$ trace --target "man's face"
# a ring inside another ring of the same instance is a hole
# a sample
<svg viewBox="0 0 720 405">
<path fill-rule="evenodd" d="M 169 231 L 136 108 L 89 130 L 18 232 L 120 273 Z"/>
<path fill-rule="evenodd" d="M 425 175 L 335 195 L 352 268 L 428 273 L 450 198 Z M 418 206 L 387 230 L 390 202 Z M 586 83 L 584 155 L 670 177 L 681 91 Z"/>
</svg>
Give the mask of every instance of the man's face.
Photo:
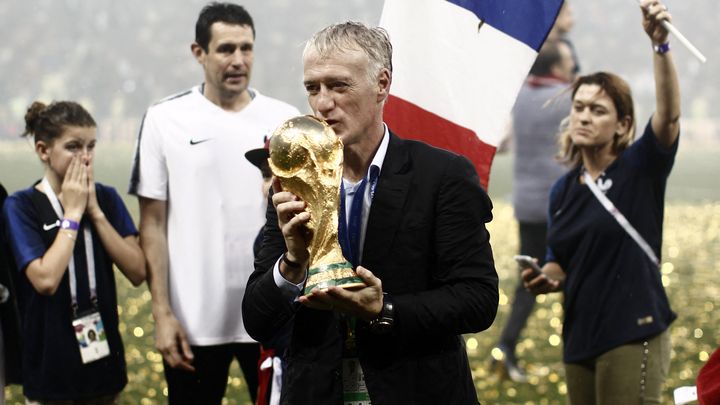
<svg viewBox="0 0 720 405">
<path fill-rule="evenodd" d="M 254 40 L 252 28 L 246 25 L 229 24 L 221 22 L 211 24 L 211 36 L 207 51 L 203 50 L 197 43 L 193 44 L 192 50 L 199 63 L 204 66 L 206 91 L 212 92 L 224 98 L 231 98 L 239 95 L 248 89 L 254 56 L 253 52 Z"/>
<path fill-rule="evenodd" d="M 382 106 L 389 90 L 389 72 L 383 69 L 373 81 L 369 79 L 369 61 L 367 55 L 359 50 L 350 50 L 322 57 L 312 48 L 304 57 L 304 83 L 308 96 L 309 103 L 316 117 L 327 121 L 346 147 L 354 144 L 361 143 L 371 131 L 382 125 Z"/>
</svg>

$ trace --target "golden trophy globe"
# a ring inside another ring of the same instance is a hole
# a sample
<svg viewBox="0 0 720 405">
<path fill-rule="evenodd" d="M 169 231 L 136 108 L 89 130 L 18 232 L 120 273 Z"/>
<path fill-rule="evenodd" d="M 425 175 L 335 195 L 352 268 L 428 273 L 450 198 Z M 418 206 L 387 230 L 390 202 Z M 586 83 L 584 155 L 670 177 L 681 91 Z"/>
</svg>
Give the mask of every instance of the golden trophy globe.
<svg viewBox="0 0 720 405">
<path fill-rule="evenodd" d="M 307 227 L 311 236 L 308 248 L 310 265 L 303 295 L 309 295 L 314 288 L 326 289 L 332 286 L 337 286 L 348 289 L 358 289 L 366 286 L 355 272 L 352 265 L 344 256 L 338 240 L 338 211 L 340 200 L 340 187 L 342 179 L 343 147 L 342 142 L 327 123 L 313 116 L 306 115 L 289 119 L 273 132 L 269 145 L 269 165 L 274 175 L 279 178 L 283 189 L 296 195 L 306 203 L 306 211 L 311 215 Z"/>
</svg>

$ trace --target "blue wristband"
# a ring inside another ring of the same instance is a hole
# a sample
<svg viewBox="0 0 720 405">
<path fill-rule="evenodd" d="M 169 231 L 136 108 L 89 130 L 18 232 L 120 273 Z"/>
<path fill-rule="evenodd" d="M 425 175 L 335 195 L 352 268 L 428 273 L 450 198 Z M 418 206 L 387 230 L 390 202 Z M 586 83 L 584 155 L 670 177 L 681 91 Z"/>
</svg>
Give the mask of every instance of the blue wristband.
<svg viewBox="0 0 720 405">
<path fill-rule="evenodd" d="M 659 45 L 654 45 L 653 48 L 654 52 L 661 55 L 667 53 L 670 49 L 669 41 Z"/>
<path fill-rule="evenodd" d="M 64 230 L 75 230 L 75 231 L 79 230 L 79 223 L 73 220 L 67 218 L 63 218 L 60 225 L 60 228 Z"/>
</svg>

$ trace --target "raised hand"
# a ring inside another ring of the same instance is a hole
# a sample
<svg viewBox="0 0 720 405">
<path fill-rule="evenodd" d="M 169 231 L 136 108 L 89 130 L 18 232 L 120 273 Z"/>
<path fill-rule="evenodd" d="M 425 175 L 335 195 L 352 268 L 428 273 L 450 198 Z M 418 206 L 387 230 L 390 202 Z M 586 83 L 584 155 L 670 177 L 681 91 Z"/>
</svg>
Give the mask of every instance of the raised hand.
<svg viewBox="0 0 720 405">
<path fill-rule="evenodd" d="M 281 267 L 281 271 L 287 280 L 293 282 L 300 282 L 304 279 L 309 259 L 309 254 L 307 249 L 310 237 L 308 229 L 306 225 L 310 219 L 310 214 L 305 210 L 306 204 L 296 196 L 290 192 L 282 191 L 279 180 L 277 178 L 273 180 L 273 187 L 274 193 L 272 199 L 273 204 L 277 212 L 278 224 L 283 236 L 288 250 L 287 255 L 288 260 L 301 264 L 297 268 Z"/>
<path fill-rule="evenodd" d="M 671 22 L 671 16 L 666 6 L 656 0 L 643 0 L 641 3 L 641 7 L 643 18 L 643 28 L 650 38 L 653 44 L 659 45 L 667 42 L 669 33 L 667 29 L 662 25 L 662 21 L 666 21 Z"/>
<path fill-rule="evenodd" d="M 86 209 L 88 201 L 88 178 L 87 169 L 78 156 L 74 156 L 71 161 L 65 174 L 61 187 L 61 191 L 58 197 L 63 207 L 65 217 L 72 219 L 79 222 Z"/>
<path fill-rule="evenodd" d="M 87 206 L 86 211 L 90 218 L 94 220 L 98 219 L 104 216 L 104 214 L 100 208 L 97 200 L 96 189 L 94 179 L 94 169 L 93 162 L 91 161 L 86 165 L 87 177 L 87 181 L 88 195 Z"/>
</svg>

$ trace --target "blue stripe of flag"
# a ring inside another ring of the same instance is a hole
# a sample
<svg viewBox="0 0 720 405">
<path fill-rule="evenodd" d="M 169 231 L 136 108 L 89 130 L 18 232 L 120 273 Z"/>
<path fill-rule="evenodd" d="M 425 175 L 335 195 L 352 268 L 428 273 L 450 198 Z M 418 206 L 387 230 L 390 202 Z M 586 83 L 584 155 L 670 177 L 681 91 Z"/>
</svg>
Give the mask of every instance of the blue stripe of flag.
<svg viewBox="0 0 720 405">
<path fill-rule="evenodd" d="M 540 48 L 556 18 L 563 0 L 446 0 L 472 12 L 481 20 L 493 27 L 518 40 L 523 42 L 536 51 Z"/>
</svg>

